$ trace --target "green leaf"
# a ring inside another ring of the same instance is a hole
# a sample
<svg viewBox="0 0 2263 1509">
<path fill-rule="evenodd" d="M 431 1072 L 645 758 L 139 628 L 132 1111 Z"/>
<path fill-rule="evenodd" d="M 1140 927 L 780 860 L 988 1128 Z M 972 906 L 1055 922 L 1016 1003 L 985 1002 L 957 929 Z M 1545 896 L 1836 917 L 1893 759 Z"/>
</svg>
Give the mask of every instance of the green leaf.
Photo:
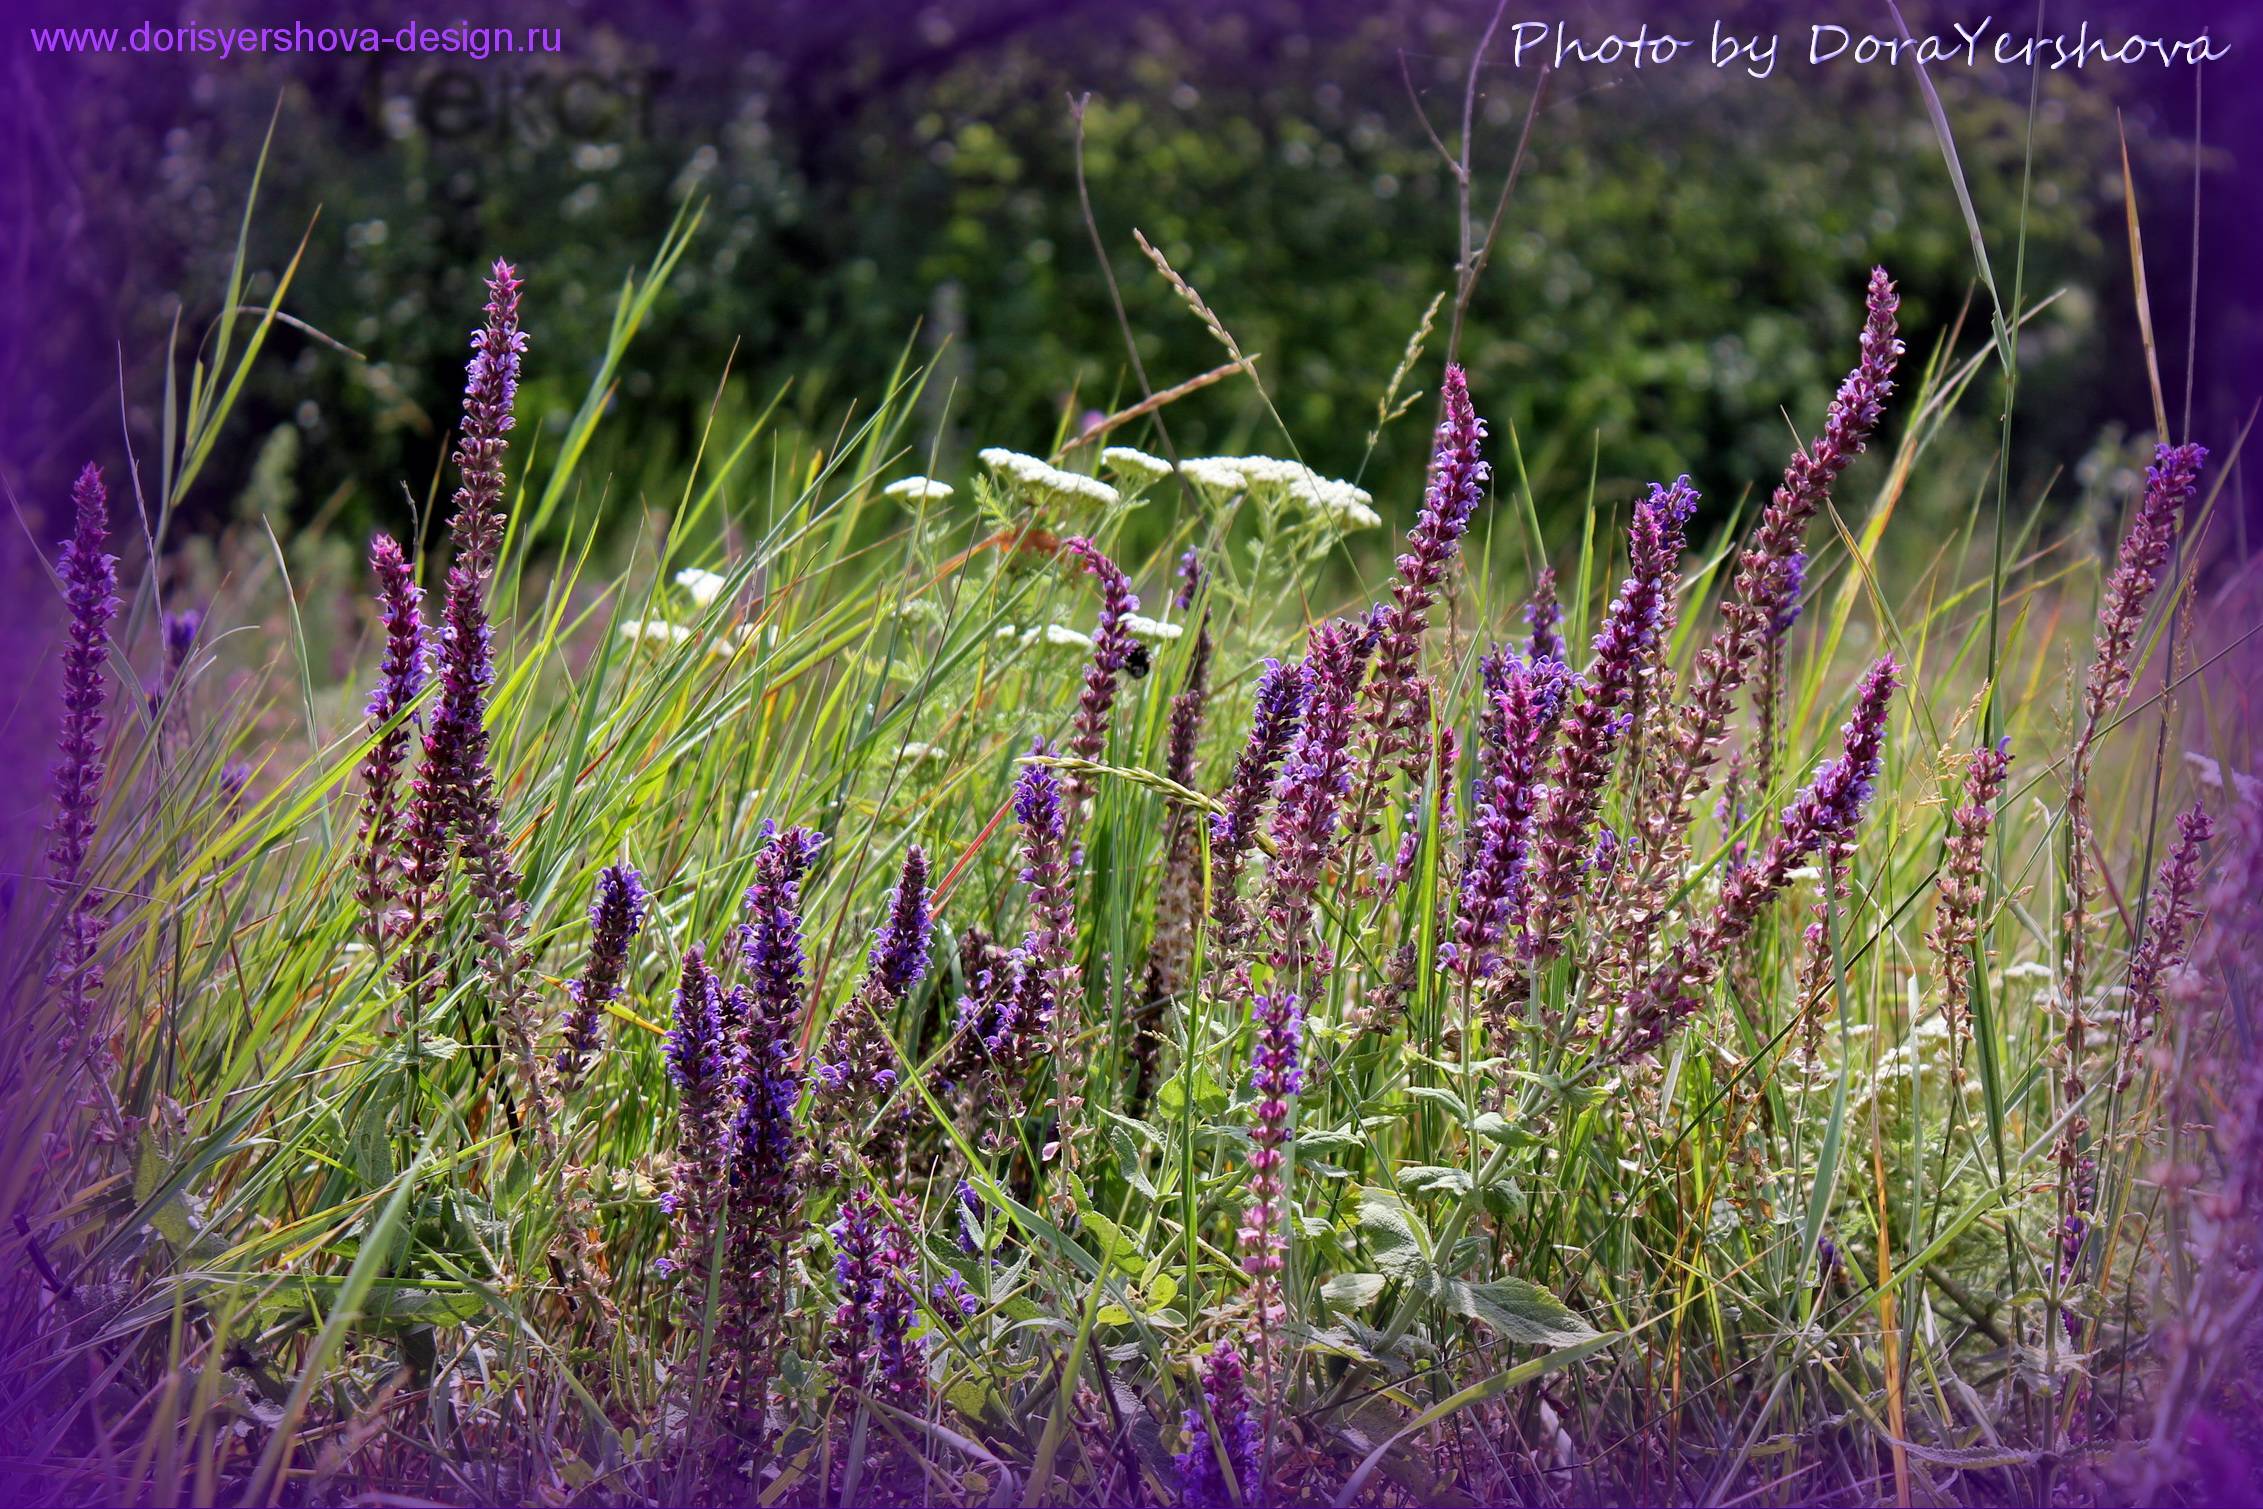
<svg viewBox="0 0 2263 1509">
<path fill-rule="evenodd" d="M 1376 1301 L 1389 1281 L 1381 1273 L 1349 1273 L 1332 1276 L 1322 1287 L 1322 1298 L 1327 1305 L 1341 1309 L 1362 1309 Z"/>
<path fill-rule="evenodd" d="M 1526 1280 L 1507 1278 L 1476 1284 L 1455 1281 L 1447 1293 L 1449 1308 L 1513 1341 L 1552 1348 L 1578 1345 L 1594 1338 L 1598 1333 L 1552 1294 Z"/>
<path fill-rule="evenodd" d="M 1420 1218 L 1390 1191 L 1371 1187 L 1363 1191 L 1357 1217 L 1360 1236 L 1380 1271 L 1391 1277 L 1408 1278 L 1432 1272 L 1431 1239 Z"/>
</svg>

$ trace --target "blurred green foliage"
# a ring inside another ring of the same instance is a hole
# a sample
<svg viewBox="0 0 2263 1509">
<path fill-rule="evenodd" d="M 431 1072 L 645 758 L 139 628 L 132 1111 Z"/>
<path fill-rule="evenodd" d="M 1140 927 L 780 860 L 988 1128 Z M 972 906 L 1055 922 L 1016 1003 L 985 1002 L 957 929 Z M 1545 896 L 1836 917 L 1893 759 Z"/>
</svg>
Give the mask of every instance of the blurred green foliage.
<svg viewBox="0 0 2263 1509">
<path fill-rule="evenodd" d="M 1457 144 L 1466 65 L 1489 8 L 1413 1 L 899 6 L 847 0 L 774 22 L 567 20 L 559 58 L 262 58 L 230 66 L 87 60 L 96 85 L 56 98 L 72 195 L 37 205 L 57 246 L 55 307 L 97 311 L 50 321 L 18 362 L 77 368 L 82 381 L 26 385 L 37 433 L 56 456 L 106 448 L 115 434 L 115 351 L 125 352 L 133 419 L 154 429 L 166 330 L 183 295 L 186 332 L 207 319 L 270 111 L 281 111 L 253 238 L 259 266 L 278 269 L 320 206 L 291 310 L 366 361 L 298 332 L 280 333 L 210 483 L 358 522 L 426 492 L 440 459 L 480 270 L 497 253 L 521 262 L 533 335 L 524 412 L 553 437 L 582 395 L 619 285 L 688 195 L 707 207 L 691 256 L 626 366 L 617 399 L 637 412 L 595 459 L 613 501 L 670 495 L 731 360 L 724 416 L 745 417 L 786 387 L 782 414 L 807 455 L 879 392 L 906 347 L 937 366 L 926 415 L 949 467 L 986 442 L 1039 449 L 1076 414 L 1138 397 L 1076 197 L 1069 92 L 1089 91 L 1087 166 L 1096 214 L 1148 372 L 1159 387 L 1218 364 L 1224 354 L 1136 251 L 1131 228 L 1144 229 L 1252 352 L 1301 453 L 1324 473 L 1359 473 L 1380 393 L 1426 303 L 1451 284 L 1458 226 L 1454 179 L 1424 123 Z M 1941 338 L 1968 294 L 1971 253 L 1910 73 L 1783 65 L 1764 82 L 1710 67 L 1702 50 L 1669 70 L 1572 69 L 1551 78 L 1527 163 L 1469 315 L 1461 353 L 1497 433 L 1513 422 L 1545 505 L 1585 494 L 1592 453 L 1606 489 L 1687 470 L 1717 498 L 1766 485 L 1851 358 L 1864 270 L 1882 261 L 1903 281 L 1916 360 Z M 2070 291 L 2031 328 L 2021 459 L 2073 460 L 2110 421 L 2143 419 L 2118 327 L 2128 323 L 2110 97 L 2098 76 L 2049 80 L 2035 122 L 2025 286 Z M 1976 197 L 2008 267 L 2029 123 L 2025 79 L 1944 72 L 1940 78 Z M 1483 229 L 1536 80 L 1497 44 L 1475 99 L 1474 214 Z M 1170 410 L 1172 439 L 1183 454 L 1285 445 L 1246 384 L 1232 382 Z M 1385 435 L 1365 475 L 1391 515 L 1419 483 L 1426 403 Z M 288 467 L 254 465 L 282 427 L 298 437 Z M 1444 315 L 1413 383 L 1435 386 Z"/>
</svg>

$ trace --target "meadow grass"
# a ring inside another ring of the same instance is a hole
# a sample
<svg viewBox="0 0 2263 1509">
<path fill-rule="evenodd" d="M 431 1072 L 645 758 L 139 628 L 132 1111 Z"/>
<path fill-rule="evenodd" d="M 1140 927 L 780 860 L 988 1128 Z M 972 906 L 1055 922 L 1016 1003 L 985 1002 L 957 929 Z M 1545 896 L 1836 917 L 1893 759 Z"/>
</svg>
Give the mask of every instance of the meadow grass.
<svg viewBox="0 0 2263 1509">
<path fill-rule="evenodd" d="M 318 660 L 301 615 L 343 582 L 292 582 L 281 543 L 246 550 L 175 671 L 141 696 L 160 621 L 152 573 L 105 636 L 110 731 L 84 865 L 7 915 L 9 987 L 25 1010 L 8 1087 L 6 1417 L 20 1482 L 56 1501 L 1167 1503 L 2006 1502 L 2174 1497 L 2240 1368 L 2257 1109 L 2243 917 L 2259 852 L 2243 703 L 2216 689 L 2244 643 L 2199 610 L 2247 599 L 2241 562 L 2201 579 L 2233 436 L 2168 514 L 2173 553 L 2132 607 L 2042 497 L 1997 472 L 1937 549 L 1888 551 L 1897 508 L 1953 412 L 2017 362 L 2018 288 L 1980 347 L 1914 330 L 1864 462 L 1865 421 L 1814 430 L 1767 510 L 1734 500 L 1772 479 L 1703 479 L 1706 499 L 1535 496 L 1509 436 L 1480 437 L 1447 390 L 1426 512 L 1394 567 L 1362 525 L 1414 512 L 1282 462 L 1116 463 L 1095 489 L 1096 445 L 1008 457 L 910 502 L 883 489 L 927 464 L 912 368 L 821 447 L 747 429 L 706 435 L 679 494 L 627 508 L 577 465 L 697 217 L 687 214 L 622 294 L 613 339 L 564 434 L 511 430 L 476 604 L 493 621 L 493 681 L 363 712 L 383 640 L 375 614 L 344 678 Z M 233 314 L 167 414 L 152 557 L 274 310 L 244 343 Z M 425 871 L 362 831 L 366 762 L 391 740 L 407 757 L 440 845 Z M 588 968 L 600 874 L 627 865 L 646 896 L 612 989 Z M 454 542 L 410 537 L 429 631 L 480 527 L 459 495 Z M 1301 712 L 1248 781 L 1234 776 L 1264 675 L 1295 678 Z M 2124 616 L 2128 685 L 2085 701 L 2101 605 Z M 485 731 L 475 773 L 443 749 L 455 695 Z M 2197 797 L 2218 831 L 2174 871 L 2175 815 Z M 1552 560 L 1564 654 L 1522 615 Z M 575 1004 L 598 1011 L 586 1064 L 553 1065 Z M 525 290 L 526 362 L 571 361 L 541 344 L 542 289 Z M 875 929 L 917 957 L 894 978 L 867 960 Z M 428 637 L 442 684 L 477 648 Z M 721 1142 L 742 1110 L 777 1140 Z M 1166 446 L 1148 414 L 1108 437 Z"/>
</svg>

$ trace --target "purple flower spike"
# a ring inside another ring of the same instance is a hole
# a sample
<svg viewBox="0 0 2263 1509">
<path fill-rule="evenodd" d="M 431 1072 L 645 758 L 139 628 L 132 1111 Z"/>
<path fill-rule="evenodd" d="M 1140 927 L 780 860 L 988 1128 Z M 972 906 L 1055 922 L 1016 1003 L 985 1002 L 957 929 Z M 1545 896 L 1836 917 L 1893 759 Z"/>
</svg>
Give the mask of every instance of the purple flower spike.
<svg viewBox="0 0 2263 1509">
<path fill-rule="evenodd" d="M 1179 559 L 1176 569 L 1179 583 L 1173 598 L 1174 610 L 1183 611 L 1190 609 L 1201 588 L 1203 577 L 1201 561 L 1196 549 L 1190 546 Z"/>
<path fill-rule="evenodd" d="M 2133 653 L 2147 608 L 2169 554 L 2180 521 L 2196 495 L 2200 471 L 2208 453 L 2203 446 L 2190 443 L 2178 446 L 2158 445 L 2140 505 L 2118 552 L 2115 568 L 2107 583 L 2095 658 L 2085 685 L 2086 722 L 2095 727 L 2119 702 L 2133 678 Z"/>
<path fill-rule="evenodd" d="M 1468 981 L 1486 978 L 1498 963 L 1498 949 L 1512 923 L 1522 932 L 1525 871 L 1533 818 L 1540 795 L 1538 772 L 1553 730 L 1555 708 L 1560 707 L 1564 682 L 1560 662 L 1543 661 L 1534 667 L 1511 661 L 1503 669 L 1500 688 L 1487 711 L 1489 770 L 1480 787 L 1453 931 L 1454 966 Z"/>
<path fill-rule="evenodd" d="M 1484 499 L 1491 471 L 1481 454 L 1486 427 L 1474 412 L 1463 368 L 1448 364 L 1441 388 L 1442 415 L 1436 432 L 1424 504 L 1403 553 L 1396 558 L 1397 575 L 1391 602 L 1378 608 L 1372 624 L 1377 640 L 1375 668 L 1367 689 L 1367 760 L 1353 814 L 1353 844 L 1363 846 L 1374 829 L 1383 787 L 1393 769 L 1403 769 L 1411 784 L 1421 782 L 1429 700 L 1421 683 L 1421 649 L 1430 611 L 1454 562 L 1475 511 Z M 1354 865 L 1364 864 L 1364 854 L 1355 854 Z"/>
<path fill-rule="evenodd" d="M 360 771 L 364 788 L 360 832 L 363 853 L 360 901 L 379 919 L 398 893 L 398 878 L 393 872 L 400 823 L 398 777 L 406 762 L 412 729 L 399 715 L 416 700 L 425 685 L 425 648 L 421 617 L 421 593 L 399 543 L 382 533 L 371 542 L 370 567 L 378 588 L 379 618 L 386 632 L 377 683 L 365 706 L 365 715 L 375 739 Z"/>
<path fill-rule="evenodd" d="M 73 487 L 74 529 L 56 561 L 71 621 L 63 665 L 64 716 L 59 741 L 60 759 L 54 769 L 56 813 L 48 855 L 55 889 L 67 893 L 77 887 L 91 845 L 104 773 L 102 740 L 109 631 L 118 609 L 116 558 L 107 553 L 107 496 L 99 468 L 90 463 L 82 469 Z"/>
<path fill-rule="evenodd" d="M 673 1024 L 664 1042 L 663 1055 L 668 1078 L 678 1091 L 677 1154 L 666 1206 L 678 1225 L 678 1257 L 671 1266 L 696 1276 L 704 1274 L 725 1171 L 724 1122 L 729 1055 L 722 1015 L 722 990 L 699 945 L 695 945 L 685 954 L 675 998 Z M 694 1283 L 690 1293 L 701 1294 L 705 1285 Z"/>
<path fill-rule="evenodd" d="M 621 994 L 629 947 L 643 922 L 649 899 L 638 871 L 625 863 L 602 869 L 590 913 L 592 940 L 585 972 L 568 987 L 572 1005 L 565 1017 L 564 1042 L 555 1059 L 561 1081 L 571 1089 L 578 1081 L 599 1046 L 603 1008 Z"/>
<path fill-rule="evenodd" d="M 1567 662 L 1568 650 L 1561 631 L 1561 608 L 1558 596 L 1558 576 L 1553 566 L 1544 566 L 1536 577 L 1531 594 L 1523 610 L 1523 618 L 1530 631 L 1529 656 L 1534 661 L 1550 659 Z"/>
<path fill-rule="evenodd" d="M 1543 960 L 1558 953 L 1579 883 L 1614 753 L 1625 731 L 1628 708 L 1649 668 L 1669 611 L 1687 522 L 1699 497 L 1685 476 L 1669 487 L 1654 485 L 1648 497 L 1636 507 L 1629 534 L 1630 572 L 1593 642 L 1593 657 L 1579 701 L 1565 716 L 1561 748 L 1542 817 L 1534 867 L 1529 935 L 1534 956 Z"/>
<path fill-rule="evenodd" d="M 1256 1124 L 1251 1130 L 1249 1200 L 1239 1233 L 1245 1270 L 1257 1281 L 1260 1324 L 1269 1327 L 1281 1318 L 1278 1276 L 1284 1265 L 1287 1243 L 1286 1173 L 1292 1100 L 1301 1086 L 1300 1053 L 1303 1019 L 1293 992 L 1258 995 L 1251 1006 L 1257 1034 L 1252 1056 L 1251 1087 L 1257 1098 Z"/>
<path fill-rule="evenodd" d="M 1217 1509 L 1237 1501 L 1228 1491 L 1226 1471 L 1230 1470 L 1242 1504 L 1258 1503 L 1263 1447 L 1262 1426 L 1251 1406 L 1243 1358 L 1231 1339 L 1220 1339 L 1206 1361 L 1202 1380 L 1203 1408 L 1187 1409 L 1183 1421 L 1189 1444 L 1175 1459 L 1180 1478 L 1180 1503 L 1190 1509 Z"/>
<path fill-rule="evenodd" d="M 1322 963 L 1310 954 L 1310 932 L 1317 894 L 1352 778 L 1351 738 L 1355 705 L 1374 638 L 1355 622 L 1342 620 L 1316 625 L 1308 634 L 1306 672 L 1308 691 L 1303 720 L 1278 777 L 1272 831 L 1276 851 L 1268 873 L 1267 907 L 1275 967 L 1292 979 L 1300 965 Z"/>
<path fill-rule="evenodd" d="M 899 1201 L 892 1209 L 861 1185 L 850 1193 L 837 1220 L 828 1228 L 835 1252 L 835 1278 L 839 1297 L 829 1342 L 836 1361 L 836 1378 L 843 1389 L 877 1393 L 900 1405 L 919 1397 L 927 1380 L 923 1358 L 908 1338 L 916 1307 L 909 1275 L 912 1258 L 908 1213 Z"/>
<path fill-rule="evenodd" d="M 923 848 L 915 844 L 908 848 L 898 882 L 889 895 L 885 921 L 869 954 L 869 966 L 878 985 L 891 999 L 902 1000 L 923 976 L 927 967 L 932 925 L 927 888 L 928 860 Z"/>
<path fill-rule="evenodd" d="M 116 558 L 107 553 L 107 497 L 99 469 L 90 462 L 80 473 L 73 487 L 74 525 L 56 564 L 71 620 L 63 660 L 63 713 L 54 783 L 56 813 L 48 853 L 51 886 L 70 905 L 49 981 L 62 995 L 74 1038 L 86 1036 L 104 977 L 93 961 L 107 919 L 92 894 L 78 895 L 93 842 L 105 771 L 102 737 L 110 627 L 118 610 Z"/>
<path fill-rule="evenodd" d="M 1140 606 L 1127 575 L 1086 537 L 1068 539 L 1062 548 L 1079 559 L 1101 585 L 1102 601 L 1099 623 L 1067 752 L 1081 760 L 1098 761 L 1105 758 L 1111 713 L 1123 669 L 1135 649 L 1135 641 L 1122 621 Z M 1071 795 L 1079 800 L 1090 793 L 1082 777 L 1071 777 Z"/>
<path fill-rule="evenodd" d="M 1699 1006 L 1699 995 L 1717 977 L 1723 962 L 1748 933 L 1766 903 L 1788 882 L 1792 870 L 1826 848 L 1835 852 L 1849 839 L 1864 812 L 1882 768 L 1887 721 L 1899 671 L 1889 655 L 1873 665 L 1857 687 L 1855 712 L 1843 727 L 1841 754 L 1824 763 L 1809 786 L 1785 809 L 1779 830 L 1759 859 L 1741 866 L 1726 878 L 1714 910 L 1627 999 L 1622 1058 L 1653 1049 Z"/>
<path fill-rule="evenodd" d="M 1223 809 L 1211 816 L 1213 917 L 1230 939 L 1243 931 L 1243 913 L 1237 890 L 1239 876 L 1256 844 L 1258 828 L 1280 764 L 1297 729 L 1305 698 L 1306 680 L 1302 666 L 1268 658 L 1259 681 L 1250 731 L 1222 798 Z"/>
</svg>

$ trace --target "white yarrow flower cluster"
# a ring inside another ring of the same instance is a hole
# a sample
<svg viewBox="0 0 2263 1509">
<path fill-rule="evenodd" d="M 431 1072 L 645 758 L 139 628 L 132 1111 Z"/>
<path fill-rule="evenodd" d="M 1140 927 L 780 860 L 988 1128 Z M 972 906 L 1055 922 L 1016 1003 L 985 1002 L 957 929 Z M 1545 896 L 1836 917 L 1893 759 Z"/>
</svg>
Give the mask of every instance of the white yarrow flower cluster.
<svg viewBox="0 0 2263 1509">
<path fill-rule="evenodd" d="M 1214 501 L 1221 501 L 1248 488 L 1250 484 L 1237 458 L 1219 456 L 1192 458 L 1180 463 L 1179 473 L 1199 491 Z"/>
<path fill-rule="evenodd" d="M 1372 494 L 1351 483 L 1308 475 L 1297 479 L 1286 486 L 1285 495 L 1293 502 L 1344 530 L 1378 528 L 1383 521 L 1372 506 Z"/>
<path fill-rule="evenodd" d="M 1044 499 L 1072 505 L 1110 507 L 1122 502 L 1117 489 L 1088 476 L 1057 468 L 1039 458 L 999 447 L 988 447 L 978 452 L 978 459 L 1010 488 Z"/>
<path fill-rule="evenodd" d="M 727 578 L 715 572 L 699 568 L 685 568 L 677 573 L 674 580 L 689 596 L 697 607 L 706 608 L 714 603 L 727 585 Z"/>
<path fill-rule="evenodd" d="M 1093 647 L 1092 637 L 1068 626 L 1056 623 L 1029 627 L 1020 634 L 1020 643 L 1025 647 L 1041 644 L 1051 648 L 1072 649 L 1088 653 Z"/>
<path fill-rule="evenodd" d="M 1132 447 L 1112 446 L 1102 450 L 1101 464 L 1104 469 L 1136 485 L 1151 484 L 1169 475 L 1172 470 L 1170 462 Z"/>
<path fill-rule="evenodd" d="M 664 645 L 680 645 L 690 640 L 694 633 L 689 627 L 657 619 L 623 620 L 618 626 L 618 633 L 624 638 L 634 643 L 646 643 Z"/>
<path fill-rule="evenodd" d="M 949 484 L 926 476 L 911 476 L 888 484 L 882 490 L 882 495 L 910 507 L 946 501 L 955 494 L 955 488 Z"/>
<path fill-rule="evenodd" d="M 1169 641 L 1181 637 L 1183 630 L 1181 625 L 1161 621 L 1139 614 L 1124 614 L 1120 621 L 1122 627 L 1136 639 L 1155 641 Z"/>
</svg>

